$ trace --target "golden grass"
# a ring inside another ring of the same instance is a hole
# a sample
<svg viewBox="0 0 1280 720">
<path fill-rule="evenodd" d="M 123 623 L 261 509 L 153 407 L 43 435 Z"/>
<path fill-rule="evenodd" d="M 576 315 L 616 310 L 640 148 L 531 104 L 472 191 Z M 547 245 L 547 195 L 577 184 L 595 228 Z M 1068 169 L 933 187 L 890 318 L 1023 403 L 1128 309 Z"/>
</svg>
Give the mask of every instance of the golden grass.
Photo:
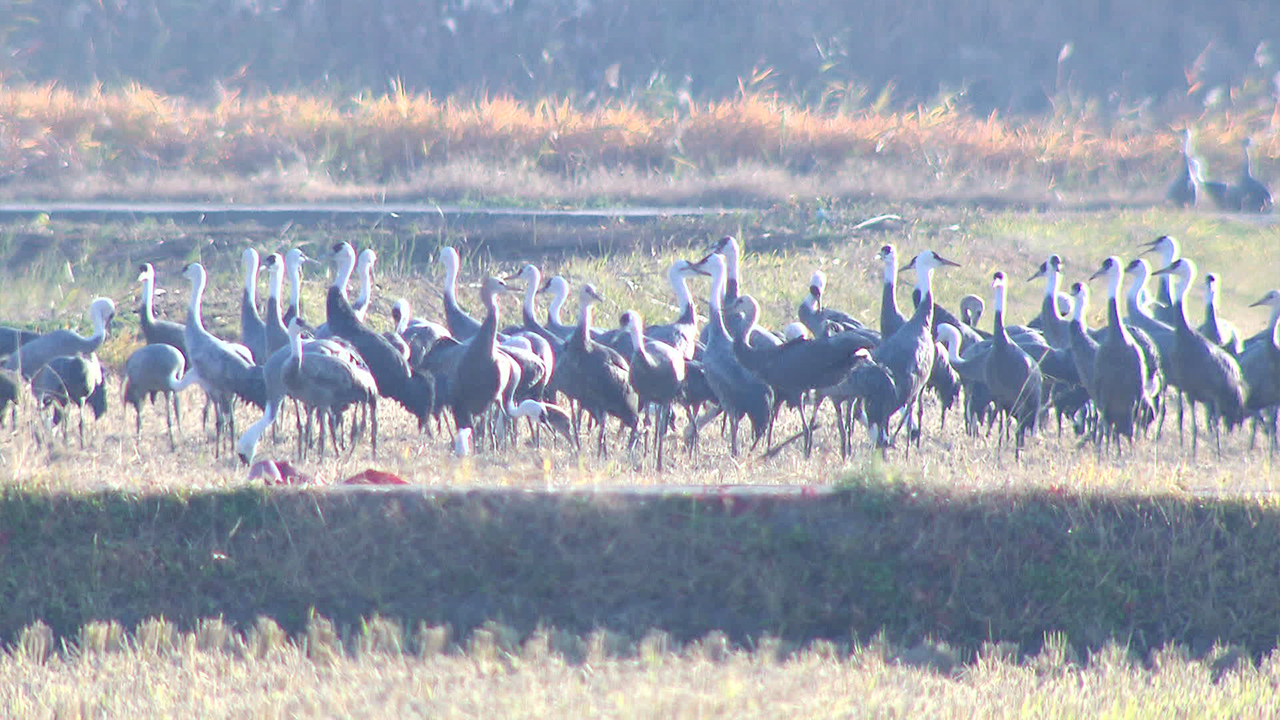
<svg viewBox="0 0 1280 720">
<path fill-rule="evenodd" d="M 373 618 L 359 635 L 343 643 L 323 618 L 313 618 L 306 634 L 292 641 L 265 617 L 244 636 L 213 619 L 187 634 L 160 620 L 147 620 L 130 633 L 113 623 L 96 623 L 83 628 L 80 641 L 61 651 L 49 647 L 48 627 L 29 626 L 16 646 L 0 656 L 0 712 L 7 717 L 369 717 L 814 718 L 870 715 L 904 717 L 1277 717 L 1280 666 L 1274 653 L 1257 664 L 1225 647 L 1195 661 L 1175 646 L 1157 652 L 1150 666 L 1139 665 L 1120 648 L 1108 646 L 1084 661 L 1050 641 L 1039 655 L 1018 659 L 1002 647 L 991 646 L 970 665 L 958 665 L 945 646 L 922 645 L 905 650 L 879 642 L 849 652 L 824 641 L 790 651 L 765 638 L 754 650 L 732 649 L 717 634 L 679 648 L 657 633 L 633 645 L 600 633 L 584 638 L 543 630 L 521 641 L 509 629 L 491 623 L 452 648 L 439 628 L 422 627 L 413 639 L 394 623 Z"/>
<path fill-rule="evenodd" d="M 1190 121 L 1199 124 L 1200 149 L 1213 161 L 1236 157 L 1234 141 L 1247 134 L 1257 137 L 1256 158 L 1265 168 L 1280 152 L 1280 136 L 1273 132 L 1272 108 L 1246 108 L 1165 123 L 1142 117 L 1102 120 L 1089 110 L 1038 118 L 976 117 L 948 103 L 903 110 L 877 108 L 827 114 L 746 89 L 737 99 L 696 103 L 672 114 L 620 102 L 582 108 L 562 98 L 527 102 L 499 95 L 469 101 L 410 94 L 398 85 L 386 94 L 339 99 L 286 93 L 250 98 L 232 94 L 213 104 L 162 95 L 140 85 L 76 92 L 53 85 L 0 85 L 0 113 L 7 125 L 0 137 L 0 157 L 8 173 L 35 184 L 54 182 L 63 191 L 86 173 L 104 173 L 118 179 L 175 171 L 215 177 L 251 176 L 296 167 L 344 183 L 389 184 L 452 162 L 471 161 L 511 167 L 531 166 L 556 175 L 572 176 L 598 168 L 628 168 L 678 177 L 691 171 L 711 175 L 747 162 L 802 172 L 858 170 L 850 162 L 904 164 L 924 175 L 993 175 L 1009 181 L 1030 176 L 1050 185 L 1086 186 L 1102 180 L 1124 186 L 1164 182 L 1181 146 L 1177 130 Z"/>
</svg>

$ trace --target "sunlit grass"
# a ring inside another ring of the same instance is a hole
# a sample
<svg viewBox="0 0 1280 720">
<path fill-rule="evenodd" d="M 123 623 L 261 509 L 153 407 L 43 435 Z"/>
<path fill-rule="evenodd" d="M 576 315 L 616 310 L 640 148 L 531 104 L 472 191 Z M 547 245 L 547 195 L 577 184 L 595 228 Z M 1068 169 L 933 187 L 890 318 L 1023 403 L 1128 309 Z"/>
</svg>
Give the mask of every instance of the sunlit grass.
<svg viewBox="0 0 1280 720">
<path fill-rule="evenodd" d="M 924 643 L 908 649 L 879 642 L 851 649 L 820 641 L 800 649 L 763 637 L 752 650 L 727 646 L 719 634 L 681 647 L 659 632 L 634 642 L 602 632 L 585 637 L 544 629 L 526 637 L 493 622 L 465 637 L 451 639 L 446 629 L 423 626 L 411 634 L 394 622 L 374 617 L 344 643 L 325 619 L 316 617 L 303 637 L 289 638 L 268 618 L 241 634 L 215 618 L 186 633 L 163 620 L 147 620 L 132 632 L 113 622 L 83 627 L 79 640 L 59 650 L 46 626 L 32 625 L 0 660 L 0 709 L 8 717 L 125 716 L 133 717 L 342 716 L 442 717 L 728 717 L 807 718 L 879 715 L 922 717 L 1274 717 L 1280 666 L 1273 653 L 1256 664 L 1234 648 L 1218 648 L 1196 660 L 1180 647 L 1162 648 L 1148 666 L 1113 644 L 1084 659 L 1052 641 L 1037 655 L 1019 659 L 1005 647 L 992 645 L 965 665 L 945 645 Z"/>
</svg>

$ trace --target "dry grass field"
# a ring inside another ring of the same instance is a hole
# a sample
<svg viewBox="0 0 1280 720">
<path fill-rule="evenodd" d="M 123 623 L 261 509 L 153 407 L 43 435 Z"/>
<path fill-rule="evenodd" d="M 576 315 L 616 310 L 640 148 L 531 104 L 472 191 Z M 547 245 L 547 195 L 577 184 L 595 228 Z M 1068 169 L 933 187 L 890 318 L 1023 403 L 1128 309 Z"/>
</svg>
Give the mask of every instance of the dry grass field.
<svg viewBox="0 0 1280 720">
<path fill-rule="evenodd" d="M 957 413 L 939 430 L 937 407 L 929 407 L 921 449 L 877 458 L 862 434 L 852 458 L 841 459 L 828 413 L 809 460 L 792 447 L 767 460 L 758 449 L 733 459 L 713 423 L 695 453 L 673 452 L 673 468 L 661 475 L 614 436 L 607 460 L 559 446 L 519 444 L 456 460 L 446 432 L 422 436 L 399 408 L 383 404 L 379 458 L 367 446 L 299 464 L 325 485 L 375 466 L 427 488 L 425 500 L 258 488 L 231 457 L 214 458 L 195 392 L 185 394 L 180 447 L 170 453 L 160 413 L 147 407 L 141 441 L 118 403 L 118 369 L 138 342 L 136 262 L 157 262 L 160 315 L 181 320 L 188 290 L 177 271 L 196 258 L 212 269 L 206 323 L 226 337 L 237 332 L 240 248 L 302 245 L 316 258 L 338 237 L 381 253 L 371 323 L 387 329 L 391 301 L 407 296 L 421 315 L 439 319 L 440 268 L 430 261 L 442 243 L 463 248 L 462 304 L 475 311 L 477 282 L 488 273 L 510 275 L 525 261 L 602 289 L 601 325 L 632 307 L 654 322 L 675 314 L 662 272 L 676 257 L 693 257 L 726 231 L 744 241 L 743 289 L 759 298 L 771 328 L 790 321 L 815 267 L 829 273 L 829 303 L 874 324 L 878 309 L 880 244 L 894 241 L 904 257 L 929 246 L 963 264 L 938 276 L 938 297 L 950 306 L 964 293 L 987 295 L 993 270 L 1027 278 L 1050 251 L 1066 258 L 1068 282 L 1089 276 L 1105 255 L 1134 256 L 1139 243 L 1165 232 L 1180 237 L 1185 253 L 1224 279 L 1223 312 L 1250 333 L 1266 319 L 1246 306 L 1273 285 L 1279 229 L 1264 222 L 1171 211 L 1015 212 L 951 205 L 901 205 L 905 226 L 887 233 L 851 230 L 883 207 L 871 202 L 794 201 L 737 218 L 589 229 L 602 253 L 568 253 L 541 227 L 542 245 L 509 229 L 429 228 L 305 229 L 77 226 L 40 221 L 4 229 L 8 268 L 0 311 L 7 324 L 85 328 L 84 307 L 99 293 L 116 299 L 117 325 L 100 353 L 112 372 L 109 413 L 88 427 L 88 441 L 48 439 L 29 400 L 0 435 L 0 555 L 6 566 L 0 701 L 6 716 L 246 715 L 569 716 L 1123 715 L 1261 716 L 1275 706 L 1275 562 L 1277 477 L 1263 438 L 1253 451 L 1247 429 L 1227 437 L 1220 458 L 1206 445 L 1194 458 L 1172 427 L 1114 458 L 1051 428 L 1035 437 L 1019 462 L 993 439 L 964 437 Z M 747 504 L 743 516 L 715 496 L 632 505 L 613 498 L 565 497 L 544 508 L 541 491 L 651 487 L 670 484 L 811 487 L 838 492 L 818 505 Z M 1043 287 L 1015 282 L 1009 295 L 1014 320 L 1030 318 Z M 278 439 L 266 436 L 260 457 L 293 457 L 292 415 L 286 414 Z M 303 299 L 315 319 L 327 280 L 310 267 Z M 512 508 L 457 490 L 528 490 Z M 457 648 L 442 653 L 439 632 L 417 633 L 418 622 L 455 627 Z M 46 630 L 19 631 L 38 619 L 56 628 L 55 653 L 39 651 Z M 358 619 L 379 612 L 396 620 L 362 636 Z M 267 629 L 252 622 L 259 613 L 275 617 L 295 639 Z M 200 630 L 201 619 L 220 615 L 234 628 Z M 336 630 L 307 616 L 310 607 L 334 619 Z M 674 637 L 644 639 L 650 627 L 666 627 Z M 519 308 L 516 295 L 502 301 L 506 318 Z M 416 517 L 411 533 L 394 518 Z M 698 641 L 718 626 L 730 634 Z M 243 429 L 257 414 L 239 410 Z"/>
</svg>

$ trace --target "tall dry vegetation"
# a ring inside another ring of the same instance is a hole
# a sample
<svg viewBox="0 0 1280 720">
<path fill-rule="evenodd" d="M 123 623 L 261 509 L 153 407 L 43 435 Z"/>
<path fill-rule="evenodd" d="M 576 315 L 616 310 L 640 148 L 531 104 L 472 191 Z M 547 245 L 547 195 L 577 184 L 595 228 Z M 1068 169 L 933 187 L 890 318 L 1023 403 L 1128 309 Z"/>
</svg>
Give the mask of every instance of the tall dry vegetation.
<svg viewBox="0 0 1280 720">
<path fill-rule="evenodd" d="M 881 105 L 852 112 L 822 112 L 746 86 L 734 100 L 689 103 L 672 111 L 621 101 L 597 105 L 552 98 L 529 103 L 503 95 L 468 101 L 409 93 L 402 85 L 383 95 L 362 94 L 343 100 L 294 93 L 246 97 L 231 94 L 212 104 L 163 94 L 139 85 L 79 92 L 51 85 L 0 85 L 0 169 L 18 194 L 26 183 L 70 182 L 91 172 L 119 178 L 168 172 L 215 176 L 252 176 L 295 167 L 340 182 L 384 183 L 459 160 L 566 175 L 606 168 L 674 175 L 711 174 L 746 163 L 780 167 L 795 173 L 844 170 L 851 161 L 1006 175 L 1032 175 L 1052 182 L 1089 183 L 1102 178 L 1142 184 L 1166 178 L 1181 143 L 1172 129 L 1138 116 L 1127 121 L 1105 120 L 1084 106 L 1076 114 L 1022 119 L 974 116 L 950 102 L 898 111 Z M 1213 159 L 1236 158 L 1233 140 L 1254 135 L 1264 177 L 1268 159 L 1280 153 L 1280 134 L 1259 129 L 1280 127 L 1280 110 L 1260 102 L 1237 112 L 1208 114 L 1198 119 L 1202 149 Z"/>
</svg>

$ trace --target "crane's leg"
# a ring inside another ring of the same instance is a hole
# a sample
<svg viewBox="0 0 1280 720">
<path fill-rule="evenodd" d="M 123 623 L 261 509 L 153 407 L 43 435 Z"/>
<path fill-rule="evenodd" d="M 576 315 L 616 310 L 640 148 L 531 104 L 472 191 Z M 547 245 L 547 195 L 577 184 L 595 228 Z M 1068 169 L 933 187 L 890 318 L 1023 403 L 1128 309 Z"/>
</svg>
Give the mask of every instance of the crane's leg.
<svg viewBox="0 0 1280 720">
<path fill-rule="evenodd" d="M 177 430 L 177 436 L 179 440 L 183 439 L 181 424 L 180 407 L 180 401 L 178 393 L 172 393 L 172 400 L 174 416 L 174 420 Z"/>
</svg>

